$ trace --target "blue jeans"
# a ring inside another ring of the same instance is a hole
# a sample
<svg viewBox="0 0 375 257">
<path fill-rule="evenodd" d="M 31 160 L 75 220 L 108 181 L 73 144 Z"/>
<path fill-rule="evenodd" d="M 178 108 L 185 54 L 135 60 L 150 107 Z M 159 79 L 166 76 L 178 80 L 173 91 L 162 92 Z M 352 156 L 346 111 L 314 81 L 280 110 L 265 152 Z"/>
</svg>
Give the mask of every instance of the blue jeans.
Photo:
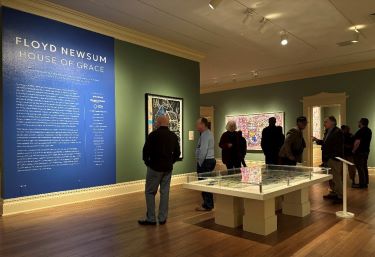
<svg viewBox="0 0 375 257">
<path fill-rule="evenodd" d="M 213 171 L 216 165 L 216 160 L 214 159 L 206 159 L 202 164 L 202 165 L 197 164 L 197 172 L 200 173 L 210 172 Z M 208 209 L 210 210 L 214 208 L 213 194 L 211 193 L 206 192 L 202 192 L 203 203 L 202 206 L 203 208 Z"/>
<path fill-rule="evenodd" d="M 167 220 L 168 214 L 169 198 L 170 184 L 171 180 L 172 172 L 159 172 L 155 171 L 148 166 L 146 179 L 145 192 L 147 209 L 146 220 L 152 222 L 156 222 L 155 207 L 155 196 L 157 192 L 160 185 L 160 198 L 158 218 L 159 222 L 163 222 Z"/>
</svg>

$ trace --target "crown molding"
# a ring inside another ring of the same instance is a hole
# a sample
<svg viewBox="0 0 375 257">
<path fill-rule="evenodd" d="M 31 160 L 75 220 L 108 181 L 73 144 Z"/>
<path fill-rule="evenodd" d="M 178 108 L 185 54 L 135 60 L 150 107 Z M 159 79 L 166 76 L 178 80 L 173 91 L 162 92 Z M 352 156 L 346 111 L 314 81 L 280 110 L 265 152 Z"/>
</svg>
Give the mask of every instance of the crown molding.
<svg viewBox="0 0 375 257">
<path fill-rule="evenodd" d="M 53 3 L 42 0 L 1 0 L 0 5 L 41 16 L 92 31 L 118 39 L 163 52 L 199 62 L 205 57 L 204 54 L 189 48 L 170 42 L 166 40 L 133 30 L 117 24 L 94 17 Z"/>
<path fill-rule="evenodd" d="M 200 94 L 204 94 L 237 89 L 258 86 L 276 83 L 303 79 L 316 77 L 336 74 L 348 72 L 355 71 L 370 69 L 375 68 L 375 59 L 370 61 L 353 63 L 337 66 L 333 66 L 299 72 L 294 73 L 271 76 L 249 80 L 230 83 L 219 84 L 213 85 L 201 86 L 200 90 Z"/>
</svg>

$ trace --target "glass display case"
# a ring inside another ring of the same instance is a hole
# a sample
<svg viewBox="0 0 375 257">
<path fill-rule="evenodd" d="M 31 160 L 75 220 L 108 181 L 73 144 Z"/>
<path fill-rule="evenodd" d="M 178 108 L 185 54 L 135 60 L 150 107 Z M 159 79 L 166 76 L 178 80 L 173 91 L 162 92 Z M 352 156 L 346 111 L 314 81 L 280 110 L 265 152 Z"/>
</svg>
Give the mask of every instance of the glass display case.
<svg viewBox="0 0 375 257">
<path fill-rule="evenodd" d="M 258 193 L 263 193 L 270 189 L 282 186 L 285 187 L 293 185 L 297 183 L 305 182 L 313 179 L 314 174 L 328 174 L 329 168 L 314 167 L 292 166 L 264 165 L 250 165 L 252 166 L 234 169 L 195 174 L 188 176 L 188 184 L 191 183 L 207 186 L 246 190 L 248 189 L 253 191 L 255 188 Z"/>
</svg>

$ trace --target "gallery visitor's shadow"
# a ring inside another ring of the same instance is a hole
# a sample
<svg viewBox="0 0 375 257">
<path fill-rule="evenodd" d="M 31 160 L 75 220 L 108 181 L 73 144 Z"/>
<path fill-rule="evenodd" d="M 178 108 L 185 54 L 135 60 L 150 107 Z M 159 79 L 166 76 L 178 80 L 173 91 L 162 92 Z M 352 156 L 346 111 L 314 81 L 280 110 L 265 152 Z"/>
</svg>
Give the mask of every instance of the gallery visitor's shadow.
<svg viewBox="0 0 375 257">
<path fill-rule="evenodd" d="M 248 232 L 242 230 L 242 226 L 237 228 L 230 228 L 216 224 L 214 218 L 210 217 L 207 219 L 198 219 L 193 218 L 185 221 L 185 222 L 202 228 L 211 230 L 240 238 L 254 241 L 272 246 L 280 243 L 290 238 L 303 230 L 303 240 L 309 242 L 323 233 L 340 221 L 334 213 L 330 213 L 317 211 L 311 211 L 311 214 L 303 218 L 285 215 L 281 213 L 277 213 L 278 221 L 278 230 L 270 235 L 263 236 Z"/>
</svg>

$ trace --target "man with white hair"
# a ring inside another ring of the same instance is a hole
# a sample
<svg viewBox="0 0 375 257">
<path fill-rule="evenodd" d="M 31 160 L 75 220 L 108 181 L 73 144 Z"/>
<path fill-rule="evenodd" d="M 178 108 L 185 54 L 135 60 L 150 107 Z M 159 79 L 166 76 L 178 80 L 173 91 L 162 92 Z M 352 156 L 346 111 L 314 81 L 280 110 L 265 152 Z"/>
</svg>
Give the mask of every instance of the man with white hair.
<svg viewBox="0 0 375 257">
<path fill-rule="evenodd" d="M 156 225 L 157 223 L 155 212 L 155 196 L 160 185 L 160 200 L 158 218 L 159 224 L 163 225 L 167 222 L 168 212 L 169 196 L 171 177 L 172 176 L 173 164 L 179 159 L 180 153 L 180 148 L 177 135 L 169 130 L 169 118 L 166 116 L 158 116 L 156 123 L 157 129 L 149 134 L 143 149 L 143 160 L 147 167 L 147 171 L 145 191 L 147 209 L 146 218 L 138 221 L 139 225 Z"/>
<path fill-rule="evenodd" d="M 222 150 L 222 161 L 226 166 L 228 170 L 239 168 L 241 167 L 242 155 L 243 155 L 240 146 L 240 136 L 238 132 L 235 130 L 237 130 L 237 126 L 235 121 L 228 121 L 226 127 L 227 131 L 223 133 L 220 139 L 219 146 Z"/>
</svg>

